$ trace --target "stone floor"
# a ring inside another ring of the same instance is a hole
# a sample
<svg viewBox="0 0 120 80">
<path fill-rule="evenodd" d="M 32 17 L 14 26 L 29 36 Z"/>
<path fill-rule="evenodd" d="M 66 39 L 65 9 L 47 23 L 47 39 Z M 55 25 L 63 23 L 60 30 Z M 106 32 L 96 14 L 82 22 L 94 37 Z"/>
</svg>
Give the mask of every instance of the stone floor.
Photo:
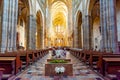
<svg viewBox="0 0 120 80">
<path fill-rule="evenodd" d="M 37 62 L 32 65 L 31 65 L 26 69 L 16 76 L 14 80 L 107 80 L 105 79 L 104 79 L 95 72 L 88 67 L 90 66 L 87 66 L 82 62 L 73 56 L 68 52 L 67 53 L 67 57 L 65 57 L 71 59 L 71 61 L 73 65 L 73 76 L 60 76 L 62 77 L 58 76 L 44 76 L 45 66 L 44 68 L 47 59 L 51 57 L 51 53 L 50 53 L 42 58 L 43 59 L 38 60 Z"/>
</svg>

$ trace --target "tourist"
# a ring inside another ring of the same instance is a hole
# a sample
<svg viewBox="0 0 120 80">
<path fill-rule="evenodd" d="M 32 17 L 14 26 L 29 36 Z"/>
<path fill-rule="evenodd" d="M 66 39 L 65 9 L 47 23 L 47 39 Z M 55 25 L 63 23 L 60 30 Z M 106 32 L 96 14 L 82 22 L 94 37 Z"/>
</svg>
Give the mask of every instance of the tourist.
<svg viewBox="0 0 120 80">
<path fill-rule="evenodd" d="M 66 49 L 65 47 L 63 53 L 64 57 L 66 57 Z"/>
<path fill-rule="evenodd" d="M 55 48 L 53 48 L 52 52 L 52 56 L 55 56 L 56 54 Z"/>
</svg>

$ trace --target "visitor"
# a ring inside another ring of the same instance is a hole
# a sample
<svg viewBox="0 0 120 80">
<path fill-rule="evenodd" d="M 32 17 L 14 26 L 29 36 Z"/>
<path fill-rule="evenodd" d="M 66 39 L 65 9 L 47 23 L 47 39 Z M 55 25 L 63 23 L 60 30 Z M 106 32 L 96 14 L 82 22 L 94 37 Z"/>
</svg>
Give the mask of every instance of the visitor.
<svg viewBox="0 0 120 80">
<path fill-rule="evenodd" d="M 55 48 L 53 48 L 52 55 L 53 56 L 57 55 L 56 54 Z"/>
<path fill-rule="evenodd" d="M 64 57 L 66 57 L 66 49 L 65 47 L 63 53 Z"/>
</svg>

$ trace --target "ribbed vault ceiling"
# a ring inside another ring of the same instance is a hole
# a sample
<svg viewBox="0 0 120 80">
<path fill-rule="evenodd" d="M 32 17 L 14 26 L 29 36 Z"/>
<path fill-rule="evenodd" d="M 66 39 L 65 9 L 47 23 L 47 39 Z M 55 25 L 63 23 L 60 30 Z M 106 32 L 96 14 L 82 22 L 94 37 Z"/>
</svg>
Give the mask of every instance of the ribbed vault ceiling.
<svg viewBox="0 0 120 80">
<path fill-rule="evenodd" d="M 51 8 L 51 15 L 52 19 L 51 17 L 53 25 L 54 26 L 58 26 L 58 25 L 66 27 L 66 22 L 67 12 L 68 14 L 67 6 L 65 5 L 66 4 L 61 1 L 58 1 L 54 3 Z"/>
</svg>

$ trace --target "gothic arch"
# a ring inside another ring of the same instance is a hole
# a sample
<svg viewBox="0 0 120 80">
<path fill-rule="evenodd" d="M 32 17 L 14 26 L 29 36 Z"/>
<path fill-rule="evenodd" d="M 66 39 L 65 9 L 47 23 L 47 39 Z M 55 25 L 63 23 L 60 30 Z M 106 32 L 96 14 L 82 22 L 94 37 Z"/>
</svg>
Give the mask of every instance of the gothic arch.
<svg viewBox="0 0 120 80">
<path fill-rule="evenodd" d="M 91 12 L 96 3 L 100 1 L 98 0 L 89 0 L 87 6 L 87 12 L 90 16 L 91 14 Z"/>
<path fill-rule="evenodd" d="M 83 33 L 82 28 L 82 14 L 79 10 L 77 13 L 77 18 L 76 16 L 77 20 L 76 19 L 77 27 L 77 35 L 76 35 L 78 40 L 77 41 L 78 48 L 83 48 L 83 36 L 82 31 Z"/>
<path fill-rule="evenodd" d="M 38 49 L 42 48 L 42 38 L 43 40 L 42 36 L 43 24 L 42 15 L 40 10 L 38 10 L 36 14 L 36 21 L 37 25 L 36 30 L 36 48 Z"/>
<path fill-rule="evenodd" d="M 97 28 L 95 26 L 97 25 L 98 26 L 97 29 L 99 28 L 100 31 L 100 7 L 99 0 L 90 0 L 89 4 L 88 7 L 89 5 L 88 9 L 88 13 L 90 16 L 90 24 L 89 22 L 90 27 L 89 32 L 90 30 L 90 36 L 89 34 L 90 38 L 90 47 L 91 49 L 95 49 L 95 45 L 97 48 L 99 43 L 100 45 L 99 41 L 96 46 L 95 44 L 94 40 L 95 42 L 94 37 L 94 33 L 95 35 L 94 31 L 95 29 L 93 28 Z M 95 39 L 96 39 L 96 38 L 95 37 Z M 97 37 L 97 39 L 98 39 L 98 38 Z"/>
<path fill-rule="evenodd" d="M 29 24 L 29 17 L 30 13 L 29 0 L 19 0 L 18 3 L 18 16 L 17 29 L 17 34 L 16 41 L 17 49 L 22 49 L 20 48 L 24 49 L 23 48 L 27 49 L 28 47 L 28 42 L 29 44 L 28 40 L 29 41 L 28 37 L 29 39 L 29 26 L 28 28 Z"/>
</svg>

